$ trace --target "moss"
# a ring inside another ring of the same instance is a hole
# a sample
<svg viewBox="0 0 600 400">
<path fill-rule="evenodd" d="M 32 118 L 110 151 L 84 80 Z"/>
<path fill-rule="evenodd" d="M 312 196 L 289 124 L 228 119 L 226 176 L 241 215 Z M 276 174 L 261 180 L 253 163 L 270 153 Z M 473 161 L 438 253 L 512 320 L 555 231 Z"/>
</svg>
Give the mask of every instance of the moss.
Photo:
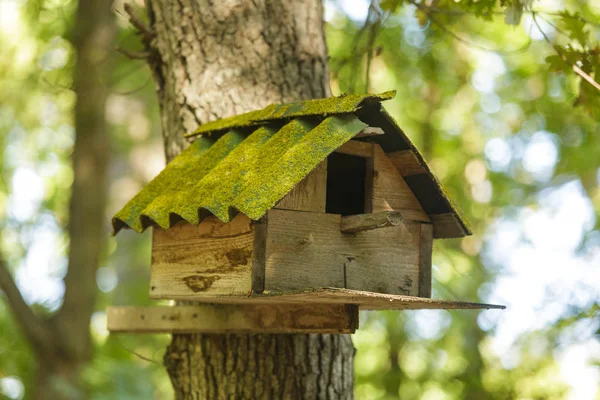
<svg viewBox="0 0 600 400">
<path fill-rule="evenodd" d="M 113 228 L 115 233 L 126 225 L 140 232 L 153 223 L 168 229 L 174 220 L 180 217 L 196 225 L 199 221 L 199 215 L 209 212 L 226 222 L 230 220 L 232 211 L 239 210 L 252 219 L 260 218 L 293 188 L 325 158 L 366 126 L 353 112 L 368 102 L 377 102 L 393 97 L 393 91 L 377 95 L 349 95 L 333 98 L 307 101 L 283 105 L 272 105 L 263 110 L 253 112 L 203 125 L 197 132 L 231 130 L 216 141 L 207 135 L 202 135 L 173 161 L 113 218 Z M 468 223 L 461 217 L 458 207 L 452 203 L 439 182 L 433 175 L 412 142 L 406 137 L 382 107 L 380 112 L 394 124 L 395 129 L 415 152 L 420 162 L 432 177 L 440 193 L 466 230 L 471 231 Z M 247 126 L 258 125 L 250 135 Z M 321 122 L 313 116 L 327 117 Z M 289 120 L 280 130 L 281 121 Z"/>
<path fill-rule="evenodd" d="M 294 119 L 280 129 L 270 125 L 260 127 L 247 137 L 237 130 L 229 132 L 212 145 L 208 139 L 202 137 L 174 160 L 114 217 L 113 224 L 115 233 L 126 224 L 140 233 L 153 222 L 164 228 L 170 228 L 173 214 L 198 225 L 200 212 L 205 209 L 227 223 L 230 219 L 232 209 L 238 209 L 251 218 L 258 219 L 297 184 L 328 155 L 366 126 L 353 113 L 328 118 L 319 124 L 317 120 L 302 118 Z"/>
<path fill-rule="evenodd" d="M 216 165 L 233 149 L 244 139 L 234 132 L 230 132 L 223 136 L 217 141 L 204 137 L 199 138 L 177 157 L 155 178 L 148 184 L 131 200 L 113 218 L 113 228 L 114 234 L 125 225 L 139 232 L 143 231 L 150 222 L 144 223 L 142 216 L 143 214 L 162 227 L 169 228 L 169 210 L 171 206 L 170 200 L 179 193 L 194 185 Z"/>
<path fill-rule="evenodd" d="M 366 126 L 354 114 L 344 114 L 346 115 L 333 116 L 326 119 L 302 138 L 292 147 L 277 159 L 273 159 L 262 168 L 261 173 L 248 183 L 246 190 L 240 194 L 233 204 L 234 207 L 252 219 L 257 219 L 261 217 L 292 189 L 325 158 Z"/>
<path fill-rule="evenodd" d="M 379 102 L 393 98 L 397 92 L 389 91 L 379 94 L 351 94 L 322 99 L 317 99 L 285 104 L 273 104 L 262 110 L 255 111 L 219 120 L 202 125 L 195 131 L 184 136 L 193 136 L 204 133 L 246 127 L 253 125 L 257 125 L 264 124 L 277 119 L 288 119 L 305 116 L 323 116 L 348 113 L 352 113 L 366 103 Z"/>
</svg>

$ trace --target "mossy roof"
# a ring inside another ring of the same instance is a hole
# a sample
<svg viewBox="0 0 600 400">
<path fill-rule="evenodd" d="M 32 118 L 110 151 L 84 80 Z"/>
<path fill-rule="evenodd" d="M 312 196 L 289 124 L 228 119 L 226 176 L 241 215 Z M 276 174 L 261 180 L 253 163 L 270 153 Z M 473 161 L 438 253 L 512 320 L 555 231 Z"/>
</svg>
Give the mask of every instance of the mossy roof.
<svg viewBox="0 0 600 400">
<path fill-rule="evenodd" d="M 270 106 L 264 109 L 204 124 L 186 137 L 199 136 L 188 148 L 170 162 L 164 170 L 148 184 L 115 215 L 112 221 L 114 234 L 127 227 L 141 233 L 149 226 L 158 226 L 168 229 L 181 219 L 197 225 L 203 217 L 213 214 L 226 223 L 239 211 L 257 221 L 330 154 L 369 125 L 381 127 L 387 133 L 372 139 L 380 142 L 385 151 L 408 149 L 414 150 L 428 172 L 408 183 L 423 205 L 426 212 L 434 214 L 451 213 L 457 217 L 457 236 L 468 234 L 469 230 L 414 146 L 383 108 L 379 102 L 392 98 L 396 92 L 387 92 L 382 94 L 351 95 Z"/>
</svg>

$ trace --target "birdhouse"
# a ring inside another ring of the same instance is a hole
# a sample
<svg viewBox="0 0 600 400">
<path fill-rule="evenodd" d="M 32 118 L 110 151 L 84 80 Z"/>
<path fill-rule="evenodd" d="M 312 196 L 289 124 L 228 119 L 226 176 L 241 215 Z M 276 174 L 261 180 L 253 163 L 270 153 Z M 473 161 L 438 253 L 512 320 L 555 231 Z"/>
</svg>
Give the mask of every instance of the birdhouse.
<svg viewBox="0 0 600 400">
<path fill-rule="evenodd" d="M 196 302 L 196 306 L 176 306 L 157 312 L 152 308 L 115 308 L 109 311 L 109 326 L 112 330 L 157 331 L 193 331 L 352 332 L 357 327 L 357 309 L 496 308 L 500 306 L 431 299 L 432 240 L 470 236 L 470 229 L 412 142 L 380 104 L 395 95 L 394 91 L 377 95 L 350 95 L 278 105 L 209 123 L 186 135 L 193 142 L 113 218 L 114 234 L 127 227 L 139 232 L 153 228 L 150 286 L 150 298 Z"/>
</svg>

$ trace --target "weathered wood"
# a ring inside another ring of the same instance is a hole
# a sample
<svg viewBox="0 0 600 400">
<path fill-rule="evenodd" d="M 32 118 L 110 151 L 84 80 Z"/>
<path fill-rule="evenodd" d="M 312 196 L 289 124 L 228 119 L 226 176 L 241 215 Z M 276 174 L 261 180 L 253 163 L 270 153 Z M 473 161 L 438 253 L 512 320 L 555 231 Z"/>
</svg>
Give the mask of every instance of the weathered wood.
<svg viewBox="0 0 600 400">
<path fill-rule="evenodd" d="M 401 151 L 398 151 L 387 153 L 387 155 L 390 159 L 395 167 L 401 174 L 403 176 L 409 176 L 417 174 L 422 174 L 427 173 L 426 169 L 419 161 L 414 151 L 410 150 L 405 150 Z"/>
<path fill-rule="evenodd" d="M 254 243 L 254 226 L 246 216 L 239 214 L 229 223 L 223 223 L 215 217 L 206 218 L 197 227 L 183 221 L 168 230 L 154 228 L 153 235 L 151 275 L 150 280 L 150 298 L 168 298 L 169 293 L 187 293 L 196 297 L 241 294 L 249 294 L 252 288 L 252 255 Z"/>
<path fill-rule="evenodd" d="M 463 229 L 461 224 L 455 214 L 449 213 L 445 214 L 433 214 L 429 216 L 433 225 L 433 237 L 437 239 L 438 238 L 453 238 L 460 237 L 469 236 L 469 233 Z"/>
<path fill-rule="evenodd" d="M 261 294 L 253 294 L 249 296 L 230 296 L 213 299 L 199 298 L 197 302 L 204 303 L 233 304 L 247 305 L 252 304 L 271 304 L 282 305 L 305 304 L 351 304 L 358 305 L 360 310 L 394 310 L 417 309 L 504 309 L 506 306 L 499 305 L 426 298 L 409 295 L 388 294 L 342 288 L 326 287 L 322 288 L 277 292 L 265 292 Z"/>
<path fill-rule="evenodd" d="M 355 156 L 368 158 L 373 156 L 373 143 L 365 142 L 354 140 L 350 140 L 337 149 L 336 152 Z"/>
<path fill-rule="evenodd" d="M 254 229 L 254 247 L 252 259 L 252 293 L 261 293 L 264 291 L 265 273 L 266 251 L 267 229 L 268 220 L 266 215 L 255 223 Z"/>
<path fill-rule="evenodd" d="M 358 305 L 332 304 L 296 305 L 292 304 L 280 305 L 273 303 L 271 304 L 251 304 L 247 305 L 225 304 L 183 305 L 176 306 L 112 307 L 107 308 L 107 327 L 110 332 L 144 333 L 241 333 L 247 332 L 256 333 L 353 333 L 358 327 Z"/>
<path fill-rule="evenodd" d="M 341 222 L 340 229 L 342 233 L 355 233 L 375 229 L 401 225 L 403 222 L 403 218 L 401 213 L 397 211 L 386 211 L 382 212 L 347 216 L 341 216 Z"/>
<path fill-rule="evenodd" d="M 321 212 L 325 212 L 326 202 L 327 170 L 327 160 L 324 160 L 281 200 L 278 203 L 274 208 L 283 209 L 297 210 Z"/>
<path fill-rule="evenodd" d="M 375 136 L 383 135 L 384 131 L 380 128 L 376 127 L 367 127 L 354 136 L 354 138 L 372 137 Z"/>
<path fill-rule="evenodd" d="M 419 296 L 429 298 L 431 297 L 432 275 L 432 256 L 433 234 L 433 225 L 423 223 L 420 227 L 420 246 L 419 269 Z"/>
<path fill-rule="evenodd" d="M 267 250 L 265 270 L 265 290 L 274 292 L 324 287 L 343 287 L 387 293 L 418 295 L 419 231 L 418 223 L 409 223 L 406 227 L 398 226 L 346 235 L 340 232 L 341 215 L 323 214 L 283 210 L 271 210 L 268 214 L 269 222 L 267 230 Z"/>
<path fill-rule="evenodd" d="M 400 211 L 405 220 L 419 221 L 424 222 L 430 222 L 429 218 L 413 193 L 389 158 L 378 144 L 373 145 L 374 162 L 373 197 L 373 207 L 372 212 L 387 211 Z"/>
</svg>

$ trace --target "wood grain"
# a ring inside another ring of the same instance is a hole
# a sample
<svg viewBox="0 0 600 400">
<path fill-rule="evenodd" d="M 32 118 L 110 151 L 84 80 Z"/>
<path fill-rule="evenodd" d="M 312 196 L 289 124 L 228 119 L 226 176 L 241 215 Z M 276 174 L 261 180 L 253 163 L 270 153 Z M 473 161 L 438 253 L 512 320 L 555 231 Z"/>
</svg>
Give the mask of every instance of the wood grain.
<svg viewBox="0 0 600 400">
<path fill-rule="evenodd" d="M 319 288 L 313 289 L 279 292 L 266 292 L 249 296 L 231 296 L 211 298 L 202 297 L 194 300 L 203 303 L 234 304 L 275 304 L 279 305 L 290 304 L 351 304 L 358 305 L 361 310 L 395 310 L 418 309 L 502 309 L 506 307 L 501 305 L 478 303 L 459 301 L 427 298 L 412 296 L 388 294 L 340 288 Z"/>
<path fill-rule="evenodd" d="M 153 306 L 137 307 L 133 306 L 121 307 L 107 307 L 107 327 L 110 332 L 145 333 L 240 333 L 244 332 L 259 333 L 353 333 L 358 327 L 358 307 L 354 305 L 334 304 L 300 305 L 254 304 L 245 305 L 225 304 L 207 304 L 203 305 Z"/>
<path fill-rule="evenodd" d="M 325 212 L 326 200 L 327 170 L 327 160 L 325 159 L 282 199 L 278 203 L 274 208 L 281 209 L 301 210 L 306 211 Z"/>
<path fill-rule="evenodd" d="M 452 238 L 468 236 L 471 234 L 464 230 L 461 224 L 455 214 L 449 213 L 445 214 L 433 214 L 429 216 L 433 224 L 433 237 L 437 239 L 438 238 Z"/>
<path fill-rule="evenodd" d="M 347 234 L 360 232 L 375 229 L 401 225 L 403 221 L 403 218 L 400 212 L 394 211 L 386 211 L 382 212 L 346 216 L 342 216 L 341 219 L 340 231 Z"/>
<path fill-rule="evenodd" d="M 374 144 L 373 152 L 374 156 L 374 170 L 372 196 L 372 212 L 385 211 L 400 211 L 405 220 L 419 221 L 424 222 L 430 222 L 429 218 L 423 209 L 421 205 L 396 168 L 379 145 Z"/>
<path fill-rule="evenodd" d="M 336 152 L 355 156 L 369 158 L 367 157 L 372 157 L 373 153 L 373 144 L 368 142 L 364 142 L 355 140 L 350 140 L 337 149 Z"/>
<path fill-rule="evenodd" d="M 427 173 L 425 167 L 420 163 L 415 154 L 413 150 L 405 150 L 401 151 L 398 151 L 387 153 L 387 155 L 392 162 L 396 169 L 400 172 L 402 176 L 408 176 L 418 174 L 423 174 Z"/>
<path fill-rule="evenodd" d="M 252 257 L 254 241 L 254 226 L 246 216 L 240 214 L 229 223 L 223 223 L 215 217 L 210 217 L 202 221 L 197 227 L 182 221 L 167 231 L 156 227 L 153 231 L 152 258 L 150 285 L 150 298 L 159 299 L 170 299 L 175 294 L 180 297 L 190 296 L 195 298 L 219 295 L 246 294 L 250 293 L 252 286 Z"/>
<path fill-rule="evenodd" d="M 420 232 L 418 223 L 409 223 L 404 226 L 391 227 L 348 235 L 340 232 L 341 215 L 323 214 L 283 210 L 271 210 L 268 214 L 267 242 L 265 272 L 265 291 L 284 291 L 326 287 L 344 287 L 386 293 L 418 295 L 419 246 Z"/>
</svg>

